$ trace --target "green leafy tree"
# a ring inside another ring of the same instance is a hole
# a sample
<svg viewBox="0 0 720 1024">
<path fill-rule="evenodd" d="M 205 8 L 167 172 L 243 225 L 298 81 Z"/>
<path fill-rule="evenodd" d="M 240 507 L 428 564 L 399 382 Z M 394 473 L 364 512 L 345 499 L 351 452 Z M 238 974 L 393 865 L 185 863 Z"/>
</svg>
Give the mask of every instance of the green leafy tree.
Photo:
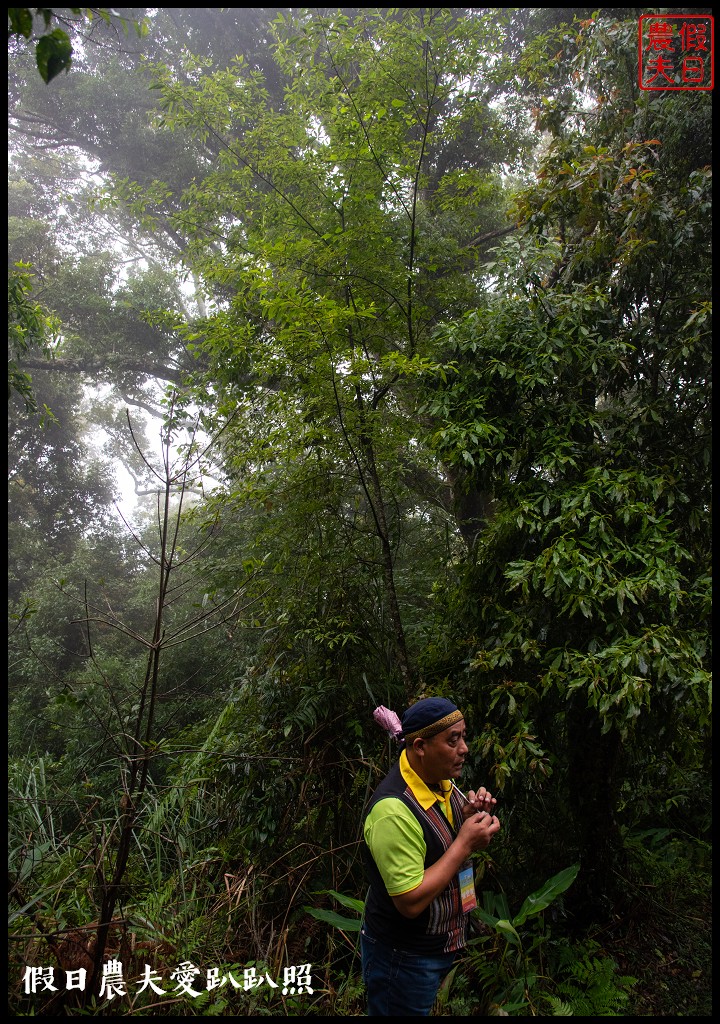
<svg viewBox="0 0 720 1024">
<path fill-rule="evenodd" d="M 32 389 L 32 379 L 27 370 L 21 369 L 20 364 L 36 353 L 47 361 L 53 356 L 59 329 L 59 320 L 44 310 L 40 304 L 32 301 L 32 276 L 29 272 L 29 264 L 18 263 L 9 275 L 8 288 L 8 344 L 9 350 L 8 373 L 8 394 L 10 398 L 14 392 L 23 399 L 26 412 L 33 413 L 37 411 L 37 404 Z"/>
<path fill-rule="evenodd" d="M 158 95 L 138 83 L 152 82 L 145 62 L 173 51 L 188 53 L 188 46 L 220 67 L 234 55 L 238 38 L 253 61 L 265 68 L 269 82 L 276 73 L 265 40 L 267 25 L 275 10 L 128 10 L 105 17 L 103 12 L 77 9 L 74 16 L 52 9 L 38 9 L 37 17 L 60 18 L 75 47 L 72 75 L 56 80 L 51 91 L 41 82 L 23 46 L 11 45 L 9 107 L 12 134 L 9 200 L 9 233 L 11 325 L 10 388 L 20 388 L 30 405 L 32 372 L 49 365 L 33 339 L 43 327 L 55 330 L 52 368 L 57 375 L 75 375 L 103 397 L 87 412 L 88 422 L 111 434 L 111 446 L 130 466 L 134 458 L 127 434 L 117 427 L 119 401 L 161 417 L 160 390 L 168 384 L 179 385 L 194 361 L 173 331 L 175 321 L 196 315 L 195 299 L 174 270 L 187 244 L 168 221 L 178 194 L 193 178 L 204 175 L 203 163 L 180 136 L 159 133 L 152 117 L 158 105 Z M 151 185 L 163 167 L 163 229 L 155 217 L 150 231 L 127 210 L 91 207 L 97 176 L 110 174 Z M 116 25 L 135 21 L 153 30 L 121 39 Z M 35 296 L 26 302 L 28 278 L 19 276 L 16 263 L 28 264 L 21 273 L 34 275 Z M 19 16 L 25 26 L 26 9 L 11 9 L 10 17 Z M 131 472 L 143 476 L 136 463 Z"/>
<path fill-rule="evenodd" d="M 495 82 L 491 54 L 498 27 L 487 17 L 464 18 L 452 12 L 405 11 L 392 18 L 368 11 L 279 21 L 275 58 L 288 82 L 280 111 L 256 71 L 241 58 L 230 71 L 203 75 L 200 85 L 190 85 L 170 68 L 160 72 L 167 126 L 195 136 L 217 168 L 186 192 L 174 225 L 193 242 L 187 256 L 221 305 L 217 315 L 189 329 L 190 340 L 212 364 L 212 388 L 220 387 L 220 417 L 239 411 L 234 394 L 244 385 L 249 403 L 266 411 L 263 437 L 247 430 L 242 462 L 296 464 L 307 475 L 324 463 L 345 479 L 343 504 L 360 502 L 381 577 L 394 661 L 408 697 L 417 685 L 407 648 L 394 564 L 396 540 L 404 526 L 391 512 L 405 480 L 426 478 L 438 493 L 450 489 L 424 458 L 411 417 L 417 378 L 427 368 L 427 344 L 439 319 L 465 308 L 478 299 L 474 271 L 489 240 L 507 231 L 497 164 L 517 156 L 523 139 L 508 136 L 503 118 L 490 106 L 484 79 Z M 121 184 L 119 197 L 147 212 L 147 195 Z M 407 451 L 407 468 L 398 468 L 397 452 Z M 282 480 L 272 468 L 265 480 Z"/>
<path fill-rule="evenodd" d="M 240 589 L 221 595 L 206 575 L 213 565 L 200 554 L 213 543 L 212 532 L 182 528 L 186 487 L 197 461 L 191 444 L 176 463 L 171 457 L 171 440 L 185 428 L 170 406 L 165 433 L 162 466 L 153 468 L 162 484 L 156 519 L 137 541 L 144 556 L 134 574 L 128 571 L 127 554 L 120 549 L 120 579 L 97 579 L 104 567 L 114 571 L 107 543 L 97 555 L 92 544 L 83 545 L 66 564 L 66 577 L 45 579 L 34 591 L 39 598 L 45 588 L 44 608 L 39 600 L 32 612 L 43 620 L 24 622 L 24 636 L 14 642 L 19 656 L 15 671 L 26 687 L 14 711 L 13 736 L 18 737 L 23 713 L 29 709 L 32 683 L 43 685 L 44 694 L 35 696 L 35 712 L 42 708 L 44 720 L 33 743 L 43 742 L 42 725 L 52 723 L 64 731 L 63 755 L 54 765 L 56 777 L 63 774 L 68 794 L 64 837 L 36 849 L 29 862 L 18 848 L 12 888 L 17 903 L 28 882 L 44 891 L 48 870 L 59 873 L 68 867 L 68 835 L 80 827 L 79 843 L 92 846 L 98 828 L 107 828 L 107 847 L 94 849 L 93 891 L 90 902 L 98 923 L 85 1002 L 93 1001 L 98 991 L 104 952 L 118 902 L 137 895 L 130 877 L 136 835 L 145 828 L 158 828 L 161 808 L 155 808 L 155 788 L 161 776 L 162 724 L 180 712 L 176 728 L 186 724 L 189 716 L 181 712 L 189 693 L 198 708 L 198 693 L 192 682 L 195 670 L 164 655 L 187 641 L 213 657 L 206 638 L 236 617 L 243 602 Z M 74 628 L 74 649 L 66 650 L 63 665 L 53 649 L 62 622 Z M 21 806 L 13 835 L 21 842 L 28 819 Z M 82 780 L 93 787 L 93 802 L 83 810 Z M 18 763 L 16 779 L 21 787 L 27 767 L 32 782 L 34 767 Z M 53 637 L 43 644 L 42 627 L 54 616 Z M 56 588 L 55 609 L 47 603 L 48 583 Z M 60 928 L 64 928 L 63 910 L 53 906 Z M 36 896 L 20 909 L 20 916 L 41 897 Z M 82 885 L 82 863 L 72 873 Z M 41 683 L 36 666 L 43 662 L 44 678 Z M 256 568 L 250 564 L 245 576 L 248 582 Z M 32 917 L 42 937 L 47 931 Z M 23 658 L 23 638 L 29 649 Z"/>
<path fill-rule="evenodd" d="M 35 382 L 35 392 L 40 407 L 53 409 L 53 416 L 44 416 L 39 412 L 33 417 L 18 414 L 11 417 L 9 437 L 9 520 L 12 539 L 22 533 L 33 538 L 42 564 L 54 554 L 67 555 L 79 538 L 94 525 L 101 526 L 107 514 L 113 491 L 108 468 L 91 457 L 84 439 L 79 411 L 80 396 L 78 388 L 67 381 L 51 381 L 46 371 L 37 371 Z M 18 580 L 27 580 L 32 574 L 35 554 L 25 564 L 25 557 L 19 558 L 15 565 Z"/>
<path fill-rule="evenodd" d="M 683 146 L 675 96 L 637 92 L 626 58 L 633 45 L 635 26 L 598 19 L 567 36 L 568 97 L 548 100 L 540 117 L 548 139 L 535 184 L 517 198 L 524 229 L 498 249 L 493 270 L 498 285 L 482 307 L 440 331 L 438 341 L 455 373 L 437 384 L 428 406 L 443 422 L 433 437 L 441 456 L 465 463 L 494 480 L 495 514 L 481 535 L 458 607 L 462 607 L 469 687 L 482 686 L 491 717 L 480 743 L 493 761 L 498 786 L 519 770 L 539 773 L 558 766 L 565 781 L 572 838 L 582 856 L 578 903 L 597 912 L 599 894 L 611 901 L 621 857 L 617 798 L 625 778 L 630 806 L 635 779 L 630 751 L 663 747 L 686 766 L 697 760 L 709 721 L 710 381 L 710 178 L 705 145 L 695 139 L 697 124 L 708 124 L 708 97 L 689 96 L 691 139 Z M 571 91 L 574 80 L 589 90 L 582 108 Z"/>
</svg>

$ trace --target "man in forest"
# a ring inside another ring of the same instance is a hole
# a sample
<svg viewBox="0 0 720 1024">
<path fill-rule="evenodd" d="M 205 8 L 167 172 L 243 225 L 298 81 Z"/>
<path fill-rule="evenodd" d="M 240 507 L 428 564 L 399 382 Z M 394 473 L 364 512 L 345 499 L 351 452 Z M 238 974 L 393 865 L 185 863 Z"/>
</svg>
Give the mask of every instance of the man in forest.
<svg viewBox="0 0 720 1024">
<path fill-rule="evenodd" d="M 465 943 L 467 916 L 476 905 L 471 854 L 486 848 L 501 825 L 493 811 L 496 801 L 484 787 L 464 797 L 451 780 L 459 777 L 468 751 L 463 713 L 446 698 L 426 698 L 412 705 L 399 720 L 384 708 L 375 712 L 384 711 L 402 727 L 393 733 L 404 744 L 399 760 L 371 796 L 364 824 L 365 858 L 370 885 L 361 932 L 362 968 L 368 999 L 368 1016 L 429 1015 L 441 983 Z"/>
</svg>

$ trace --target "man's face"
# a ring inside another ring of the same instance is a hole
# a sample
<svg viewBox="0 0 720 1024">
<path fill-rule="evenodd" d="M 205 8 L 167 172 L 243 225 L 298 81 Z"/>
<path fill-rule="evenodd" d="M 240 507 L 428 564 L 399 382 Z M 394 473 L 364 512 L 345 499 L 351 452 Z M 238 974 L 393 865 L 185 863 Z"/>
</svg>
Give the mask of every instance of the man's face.
<svg viewBox="0 0 720 1024">
<path fill-rule="evenodd" d="M 419 759 L 420 771 L 418 772 L 426 783 L 434 784 L 446 779 L 454 779 L 460 776 L 468 748 L 466 741 L 466 724 L 462 719 L 430 739 L 416 740 L 412 745 Z"/>
</svg>

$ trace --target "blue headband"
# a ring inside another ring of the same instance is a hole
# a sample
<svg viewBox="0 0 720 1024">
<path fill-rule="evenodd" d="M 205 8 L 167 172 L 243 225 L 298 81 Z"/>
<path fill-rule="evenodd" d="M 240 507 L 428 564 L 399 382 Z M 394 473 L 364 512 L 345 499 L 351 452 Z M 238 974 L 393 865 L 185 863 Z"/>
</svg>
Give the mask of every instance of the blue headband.
<svg viewBox="0 0 720 1024">
<path fill-rule="evenodd" d="M 431 697 L 418 701 L 405 711 L 402 718 L 403 739 L 410 743 L 417 738 L 429 738 L 441 732 L 464 717 L 463 713 L 449 699 L 438 697 Z"/>
</svg>

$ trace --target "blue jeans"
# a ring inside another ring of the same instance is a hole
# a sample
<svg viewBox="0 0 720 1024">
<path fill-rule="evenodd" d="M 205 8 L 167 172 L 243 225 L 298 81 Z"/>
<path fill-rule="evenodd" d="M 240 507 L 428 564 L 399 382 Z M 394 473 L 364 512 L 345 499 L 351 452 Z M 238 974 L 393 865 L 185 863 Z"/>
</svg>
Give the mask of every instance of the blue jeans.
<svg viewBox="0 0 720 1024">
<path fill-rule="evenodd" d="M 429 1015 L 442 982 L 452 967 L 457 955 L 453 952 L 433 955 L 415 954 L 385 945 L 371 936 L 363 925 L 361 932 L 362 972 L 367 994 L 367 1016 L 425 1016 Z"/>
</svg>

